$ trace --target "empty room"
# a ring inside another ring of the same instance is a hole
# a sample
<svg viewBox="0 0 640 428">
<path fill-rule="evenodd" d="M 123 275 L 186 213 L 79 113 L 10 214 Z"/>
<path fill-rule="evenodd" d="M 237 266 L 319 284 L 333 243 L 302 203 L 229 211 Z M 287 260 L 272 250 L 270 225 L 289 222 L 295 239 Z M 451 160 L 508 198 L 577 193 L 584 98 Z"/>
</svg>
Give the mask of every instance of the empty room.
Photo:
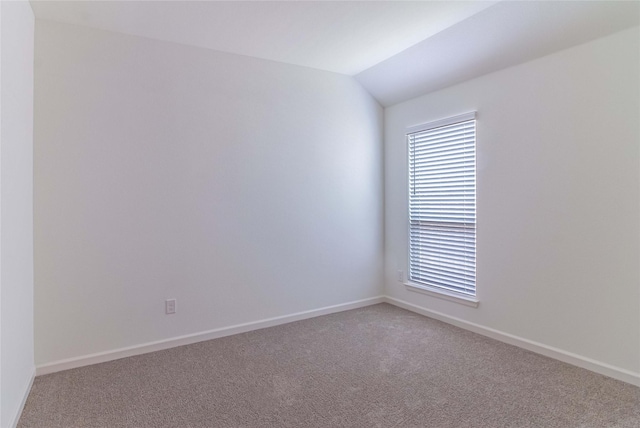
<svg viewBox="0 0 640 428">
<path fill-rule="evenodd" d="M 640 427 L 640 1 L 19 1 L 0 1 L 0 428 L 215 427 L 534 427 Z"/>
</svg>

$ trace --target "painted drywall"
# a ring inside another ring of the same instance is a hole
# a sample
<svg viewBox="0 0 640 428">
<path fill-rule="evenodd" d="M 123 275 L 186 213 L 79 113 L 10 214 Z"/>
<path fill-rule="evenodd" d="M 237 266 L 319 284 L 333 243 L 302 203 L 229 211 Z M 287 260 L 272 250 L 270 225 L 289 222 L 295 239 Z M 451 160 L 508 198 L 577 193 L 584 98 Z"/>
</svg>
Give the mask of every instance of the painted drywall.
<svg viewBox="0 0 640 428">
<path fill-rule="evenodd" d="M 254 57 L 351 75 L 402 51 L 422 40 L 495 4 L 497 0 L 484 1 L 476 0 L 452 2 L 413 2 L 287 1 L 274 2 L 220 1 L 70 1 L 35 1 L 33 5 L 36 18 L 79 25 Z"/>
<path fill-rule="evenodd" d="M 382 107 L 351 77 L 311 69 L 49 21 L 36 20 L 35 115 L 35 301 L 36 361 L 38 365 L 378 296 L 383 287 Z M 165 299 L 177 298 L 177 314 L 165 315 Z"/>
<path fill-rule="evenodd" d="M 16 423 L 34 374 L 33 293 L 33 123 L 33 70 L 34 48 L 34 16 L 28 1 L 14 2 L 1 2 L 1 74 L 0 95 L 1 99 L 0 190 L 0 296 L 0 427 L 12 427 Z"/>
<path fill-rule="evenodd" d="M 640 179 L 639 166 L 640 130 L 637 122 L 640 115 L 640 35 L 637 27 L 539 59 L 478 78 L 385 109 L 385 294 L 420 307 L 567 352 L 640 375 L 640 259 L 639 236 Z M 480 304 L 477 309 L 411 291 L 397 280 L 397 270 L 407 271 L 406 127 L 475 110 L 477 114 L 477 287 Z"/>
<path fill-rule="evenodd" d="M 356 75 L 356 79 L 384 106 L 389 106 L 493 72 L 526 62 L 636 26 L 640 25 L 640 2 L 634 1 L 503 1 L 428 38 Z"/>
</svg>

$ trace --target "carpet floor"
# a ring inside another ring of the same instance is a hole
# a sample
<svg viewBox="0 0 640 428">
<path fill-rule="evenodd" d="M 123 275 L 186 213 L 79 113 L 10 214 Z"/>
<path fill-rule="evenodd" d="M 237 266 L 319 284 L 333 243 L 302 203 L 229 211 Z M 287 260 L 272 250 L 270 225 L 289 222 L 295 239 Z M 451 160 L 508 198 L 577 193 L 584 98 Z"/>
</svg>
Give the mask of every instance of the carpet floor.
<svg viewBox="0 0 640 428">
<path fill-rule="evenodd" d="M 37 377 L 19 423 L 18 428 L 141 427 L 431 427 L 435 428 L 490 427 L 640 427 L 640 388 L 548 358 L 385 304 L 381 304 L 214 340 Z"/>
</svg>

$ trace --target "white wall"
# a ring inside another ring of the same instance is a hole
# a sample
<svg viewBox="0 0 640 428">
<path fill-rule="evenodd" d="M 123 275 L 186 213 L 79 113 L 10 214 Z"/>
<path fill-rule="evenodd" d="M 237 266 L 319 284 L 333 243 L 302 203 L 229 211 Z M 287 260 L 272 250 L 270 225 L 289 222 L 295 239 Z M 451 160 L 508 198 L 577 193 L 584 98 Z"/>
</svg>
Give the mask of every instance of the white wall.
<svg viewBox="0 0 640 428">
<path fill-rule="evenodd" d="M 34 374 L 33 341 L 33 180 L 32 156 L 33 150 L 33 84 L 34 16 L 28 1 L 15 2 L 1 2 L 1 113 L 0 180 L 1 186 L 0 237 L 0 297 L 0 427 L 12 427 L 16 422 Z"/>
<path fill-rule="evenodd" d="M 35 222 L 36 268 L 35 302 L 36 364 L 41 365 L 65 359 L 377 296 L 382 293 L 382 210 L 382 109 L 352 78 L 342 75 L 75 26 L 38 20 L 36 26 Z M 164 299 L 177 298 L 178 314 L 164 315 Z"/>
<path fill-rule="evenodd" d="M 385 280 L 387 296 L 433 311 L 603 363 L 640 376 L 640 251 L 639 244 L 640 192 L 639 155 L 640 35 L 637 27 L 589 43 L 392 106 L 385 110 Z M 477 134 L 477 284 L 480 307 L 473 308 L 407 290 L 396 278 L 396 269 L 407 270 L 406 145 L 404 139 L 405 127 L 474 110 L 478 111 Z"/>
</svg>

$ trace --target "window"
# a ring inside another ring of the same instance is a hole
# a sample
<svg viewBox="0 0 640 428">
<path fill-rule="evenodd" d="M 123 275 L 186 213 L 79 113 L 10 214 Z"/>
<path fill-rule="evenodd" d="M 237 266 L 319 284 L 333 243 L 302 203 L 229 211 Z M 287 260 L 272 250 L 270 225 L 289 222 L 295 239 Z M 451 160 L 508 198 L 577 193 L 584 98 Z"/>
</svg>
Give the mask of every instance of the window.
<svg viewBox="0 0 640 428">
<path fill-rule="evenodd" d="M 475 278 L 476 208 L 475 195 L 475 112 L 408 128 L 407 132 L 409 173 L 409 281 L 421 288 L 461 297 L 472 297 L 476 295 Z"/>
</svg>

